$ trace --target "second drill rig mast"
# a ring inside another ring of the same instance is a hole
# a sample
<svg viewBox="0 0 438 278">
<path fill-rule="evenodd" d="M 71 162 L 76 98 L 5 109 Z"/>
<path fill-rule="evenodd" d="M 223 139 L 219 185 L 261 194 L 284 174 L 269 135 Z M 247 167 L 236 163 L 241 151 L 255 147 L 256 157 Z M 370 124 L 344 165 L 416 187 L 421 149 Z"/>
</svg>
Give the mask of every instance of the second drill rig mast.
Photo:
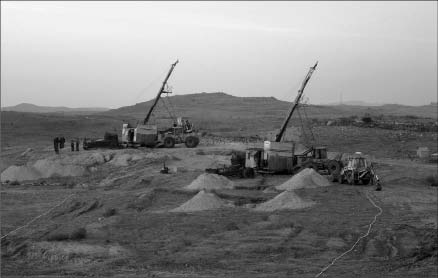
<svg viewBox="0 0 438 278">
<path fill-rule="evenodd" d="M 283 123 L 278 134 L 276 135 L 275 142 L 280 142 L 283 136 L 292 115 L 298 106 L 304 92 L 304 90 L 306 86 L 317 66 L 318 62 L 316 62 L 314 66 L 310 68 L 305 78 L 302 83 L 294 102 L 293 105 L 289 111 L 288 114 Z"/>
</svg>

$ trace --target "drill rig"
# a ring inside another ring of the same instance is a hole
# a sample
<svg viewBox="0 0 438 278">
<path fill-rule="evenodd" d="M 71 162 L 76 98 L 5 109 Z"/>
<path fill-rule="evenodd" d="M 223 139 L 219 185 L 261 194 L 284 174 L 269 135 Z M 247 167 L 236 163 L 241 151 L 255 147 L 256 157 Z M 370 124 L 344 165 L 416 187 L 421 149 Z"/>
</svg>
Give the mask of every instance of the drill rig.
<svg viewBox="0 0 438 278">
<path fill-rule="evenodd" d="M 318 63 L 309 69 L 309 71 L 303 81 L 296 97 L 282 124 L 280 129 L 273 142 L 265 141 L 264 147 L 259 147 L 249 148 L 244 152 L 237 152 L 233 153 L 231 161 L 231 166 L 217 169 L 205 169 L 208 172 L 231 176 L 254 177 L 255 173 L 268 174 L 293 174 L 304 168 L 313 168 L 323 174 L 330 174 L 330 177 L 337 178 L 342 167 L 342 164 L 339 156 L 332 160 L 327 159 L 327 150 L 325 146 L 316 147 L 312 146 L 308 147 L 303 150 L 297 150 L 294 142 L 291 143 L 281 142 L 289 122 L 293 114 L 297 109 L 303 96 L 304 90 L 312 75 L 316 68 Z"/>
<path fill-rule="evenodd" d="M 193 129 L 193 125 L 188 121 L 180 117 L 174 119 L 174 123 L 172 127 L 168 127 L 163 129 L 153 124 L 149 124 L 150 118 L 163 93 L 164 94 L 170 94 L 171 92 L 166 89 L 168 80 L 179 61 L 178 60 L 172 64 L 154 100 L 154 101 L 142 123 L 137 125 L 137 127 L 130 127 L 128 123 L 123 124 L 122 131 L 122 144 L 127 147 L 136 147 L 140 146 L 173 148 L 177 144 L 184 143 L 189 148 L 195 148 L 199 143 L 199 138 Z"/>
</svg>

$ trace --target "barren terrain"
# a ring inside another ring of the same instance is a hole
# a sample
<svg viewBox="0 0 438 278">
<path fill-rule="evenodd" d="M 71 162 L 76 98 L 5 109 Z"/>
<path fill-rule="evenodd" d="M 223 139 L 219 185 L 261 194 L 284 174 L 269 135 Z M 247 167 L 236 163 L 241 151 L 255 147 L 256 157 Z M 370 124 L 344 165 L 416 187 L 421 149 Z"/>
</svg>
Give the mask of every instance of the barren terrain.
<svg viewBox="0 0 438 278">
<path fill-rule="evenodd" d="M 336 183 L 322 187 L 297 189 L 293 192 L 308 205 L 302 208 L 268 211 L 260 210 L 261 204 L 273 199 L 281 193 L 274 188 L 290 179 L 290 176 L 257 176 L 253 179 L 232 179 L 233 187 L 216 188 L 204 194 L 212 200 L 218 200 L 216 209 L 189 211 L 176 210 L 199 193 L 186 188 L 206 169 L 229 163 L 232 150 L 243 150 L 258 143 L 237 142 L 225 131 L 215 132 L 224 139 L 213 139 L 206 134 L 197 148 L 150 149 L 146 148 L 70 152 L 69 145 L 57 156 L 53 151 L 52 137 L 62 135 L 67 137 L 101 137 L 104 131 L 119 128 L 124 120 L 110 115 L 57 117 L 24 113 L 2 112 L 2 152 L 1 225 L 2 277 L 36 276 L 40 277 L 79 276 L 122 277 L 314 277 L 335 258 L 347 250 L 368 230 L 368 226 L 379 211 L 368 199 L 367 195 L 383 210 L 366 238 L 319 277 L 435 277 L 437 270 L 437 187 L 431 187 L 426 178 L 437 174 L 437 165 L 414 158 L 418 146 L 426 146 L 436 152 L 437 134 L 355 127 L 321 126 L 313 129 L 316 143 L 326 145 L 330 151 L 347 153 L 361 151 L 372 160 L 383 185 L 383 191 L 375 191 L 373 186 L 353 186 Z M 12 181 L 18 174 L 9 169 L 11 165 L 40 171 L 29 180 Z M 260 123 L 260 135 L 275 129 L 270 126 Z M 169 168 L 170 174 L 160 174 L 164 161 Z M 239 134 L 240 127 L 230 126 L 230 133 Z"/>
</svg>

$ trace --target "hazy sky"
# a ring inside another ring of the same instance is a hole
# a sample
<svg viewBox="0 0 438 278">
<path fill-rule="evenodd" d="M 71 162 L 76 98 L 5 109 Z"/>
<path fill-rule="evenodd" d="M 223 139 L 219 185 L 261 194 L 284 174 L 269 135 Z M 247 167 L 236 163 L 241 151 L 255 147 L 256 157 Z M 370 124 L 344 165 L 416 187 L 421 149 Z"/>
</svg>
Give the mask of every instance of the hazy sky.
<svg viewBox="0 0 438 278">
<path fill-rule="evenodd" d="M 371 102 L 396 103 L 416 105 L 426 104 L 437 99 L 437 2 L 245 2 L 45 2 L 1 1 L 1 106 L 7 106 L 27 102 L 40 105 L 77 107 L 94 106 L 114 108 L 148 100 L 155 96 L 169 67 L 176 59 L 180 60 L 170 81 L 175 94 L 222 91 L 237 96 L 273 96 L 282 100 L 294 100 L 299 85 L 310 67 L 318 60 L 319 65 L 308 85 L 306 93 L 310 103 L 338 102 L 342 93 L 343 101 L 360 100 Z"/>
</svg>

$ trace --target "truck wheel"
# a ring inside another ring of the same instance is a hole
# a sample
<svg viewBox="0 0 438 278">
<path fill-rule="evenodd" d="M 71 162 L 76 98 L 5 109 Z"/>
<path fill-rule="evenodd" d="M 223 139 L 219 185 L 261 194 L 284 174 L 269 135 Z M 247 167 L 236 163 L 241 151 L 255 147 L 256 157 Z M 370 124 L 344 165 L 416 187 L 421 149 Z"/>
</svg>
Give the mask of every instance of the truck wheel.
<svg viewBox="0 0 438 278">
<path fill-rule="evenodd" d="M 165 148 L 173 148 L 175 144 L 175 141 L 173 137 L 166 137 L 165 136 L 164 141 L 163 143 Z"/>
<path fill-rule="evenodd" d="M 347 182 L 349 185 L 353 185 L 355 184 L 354 181 L 353 173 L 349 173 L 346 178 Z"/>
<path fill-rule="evenodd" d="M 338 175 L 332 173 L 332 175 L 331 173 L 328 177 L 328 180 L 331 182 L 337 182 L 339 178 L 338 179 Z"/>
<path fill-rule="evenodd" d="M 363 178 L 362 181 L 363 186 L 364 185 L 368 185 L 370 183 L 370 179 L 368 178 Z"/>
<path fill-rule="evenodd" d="M 254 178 L 255 174 L 255 172 L 253 168 L 244 168 L 243 171 L 243 178 Z"/>
<path fill-rule="evenodd" d="M 340 175 L 339 180 L 340 183 L 343 184 L 345 183 L 345 179 L 343 175 Z"/>
<path fill-rule="evenodd" d="M 318 169 L 318 168 L 316 164 L 312 162 L 310 164 L 309 162 L 306 166 L 306 168 L 314 169 L 316 172 Z"/>
<path fill-rule="evenodd" d="M 199 143 L 199 138 L 195 136 L 189 136 L 185 139 L 185 143 L 186 147 L 191 148 L 195 148 Z"/>
<path fill-rule="evenodd" d="M 327 167 L 329 171 L 330 175 L 331 174 L 335 173 L 336 174 L 340 172 L 341 168 L 341 166 L 339 162 L 335 160 L 330 160 L 328 163 Z"/>
</svg>

